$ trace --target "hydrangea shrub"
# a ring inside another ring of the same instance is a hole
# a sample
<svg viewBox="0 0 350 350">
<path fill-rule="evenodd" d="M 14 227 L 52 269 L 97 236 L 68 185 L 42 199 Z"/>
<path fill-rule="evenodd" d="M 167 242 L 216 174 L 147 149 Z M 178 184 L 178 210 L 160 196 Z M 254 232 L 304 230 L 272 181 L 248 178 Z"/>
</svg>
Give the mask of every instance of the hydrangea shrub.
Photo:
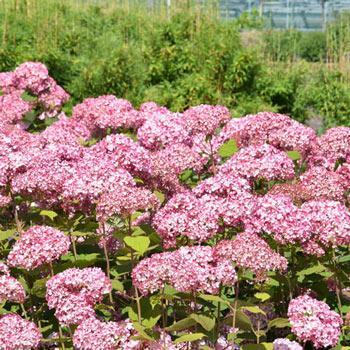
<svg viewBox="0 0 350 350">
<path fill-rule="evenodd" d="M 320 135 L 286 115 L 265 112 L 233 119 L 225 106 L 199 105 L 178 114 L 152 102 L 146 102 L 137 109 L 129 102 L 111 95 L 89 98 L 76 105 L 69 116 L 61 110 L 70 97 L 49 75 L 47 68 L 39 62 L 25 62 L 12 72 L 0 72 L 0 350 L 53 349 L 100 350 L 183 350 L 279 349 L 326 348 L 350 345 L 350 211 L 350 128 L 340 127 L 331 129 Z"/>
</svg>

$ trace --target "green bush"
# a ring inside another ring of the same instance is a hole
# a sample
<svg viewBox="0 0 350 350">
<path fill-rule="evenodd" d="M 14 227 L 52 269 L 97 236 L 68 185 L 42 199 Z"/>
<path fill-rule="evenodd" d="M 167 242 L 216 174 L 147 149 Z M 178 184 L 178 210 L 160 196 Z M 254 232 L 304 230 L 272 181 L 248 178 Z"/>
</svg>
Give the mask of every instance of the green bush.
<svg viewBox="0 0 350 350">
<path fill-rule="evenodd" d="M 176 111 L 181 111 L 191 106 L 203 103 L 227 105 L 236 116 L 266 110 L 271 110 L 288 114 L 301 121 L 306 121 L 313 113 L 322 117 L 326 125 L 350 124 L 346 115 L 350 109 L 349 90 L 343 75 L 321 68 L 326 54 L 331 48 L 334 55 L 338 54 L 346 43 L 347 26 L 345 20 L 330 25 L 326 33 L 302 33 L 295 30 L 277 31 L 262 30 L 263 23 L 256 13 L 246 14 L 237 20 L 223 21 L 217 18 L 215 7 L 199 8 L 183 4 L 174 10 L 170 17 L 159 10 L 154 12 L 130 2 L 126 5 L 105 1 L 99 6 L 89 6 L 83 1 L 78 6 L 76 0 L 31 0 L 32 7 L 27 7 L 28 1 L 17 0 L 17 10 L 12 2 L 5 2 L 4 6 L 0 6 L 0 37 L 2 41 L 0 52 L 0 71 L 12 70 L 22 62 L 31 60 L 40 61 L 47 65 L 51 74 L 72 96 L 72 104 L 78 103 L 87 97 L 110 93 L 128 99 L 137 107 L 144 101 L 153 100 Z M 245 33 L 254 36 L 253 44 L 244 41 Z"/>
</svg>

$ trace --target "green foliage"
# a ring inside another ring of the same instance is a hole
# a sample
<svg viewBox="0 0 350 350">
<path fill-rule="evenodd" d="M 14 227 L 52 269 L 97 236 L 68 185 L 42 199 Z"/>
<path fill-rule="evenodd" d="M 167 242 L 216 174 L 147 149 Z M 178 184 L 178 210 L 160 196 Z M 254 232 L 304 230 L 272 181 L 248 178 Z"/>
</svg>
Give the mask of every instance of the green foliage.
<svg viewBox="0 0 350 350">
<path fill-rule="evenodd" d="M 128 236 L 124 238 L 124 242 L 135 251 L 141 255 L 142 255 L 147 251 L 150 244 L 150 239 L 147 237 L 142 236 L 132 237 L 131 237 Z"/>
<path fill-rule="evenodd" d="M 220 148 L 218 152 L 220 156 L 225 158 L 228 157 L 229 157 L 236 153 L 238 150 L 237 144 L 235 140 L 234 139 L 230 139 L 230 140 L 223 144 Z"/>
<path fill-rule="evenodd" d="M 0 52 L 0 71 L 13 70 L 18 64 L 29 60 L 42 61 L 48 66 L 50 73 L 72 96 L 72 100 L 63 110 L 69 114 L 73 105 L 87 97 L 110 94 L 129 99 L 137 108 L 142 102 L 152 100 L 175 111 L 181 111 L 191 106 L 203 103 L 226 105 L 235 117 L 266 110 L 289 114 L 298 120 L 305 121 L 315 116 L 319 116 L 325 127 L 336 125 L 349 125 L 348 112 L 350 108 L 349 88 L 342 73 L 325 69 L 321 65 L 327 55 L 340 60 L 342 53 L 349 51 L 349 28 L 346 15 L 329 25 L 325 33 L 302 33 L 295 30 L 277 31 L 263 30 L 264 24 L 257 12 L 246 14 L 235 20 L 221 21 L 217 16 L 216 4 L 208 4 L 199 10 L 189 4 L 180 3 L 173 6 L 171 17 L 160 8 L 153 14 L 138 3 L 129 2 L 127 6 L 122 2 L 117 5 L 107 1 L 97 5 L 90 2 L 35 0 L 17 0 L 17 8 L 10 0 L 0 7 L 0 37 L 2 41 Z"/>
<path fill-rule="evenodd" d="M 299 54 L 301 58 L 307 61 L 312 62 L 322 62 L 326 59 L 327 51 L 327 40 L 325 32 L 305 32 L 301 37 L 299 44 Z"/>
</svg>

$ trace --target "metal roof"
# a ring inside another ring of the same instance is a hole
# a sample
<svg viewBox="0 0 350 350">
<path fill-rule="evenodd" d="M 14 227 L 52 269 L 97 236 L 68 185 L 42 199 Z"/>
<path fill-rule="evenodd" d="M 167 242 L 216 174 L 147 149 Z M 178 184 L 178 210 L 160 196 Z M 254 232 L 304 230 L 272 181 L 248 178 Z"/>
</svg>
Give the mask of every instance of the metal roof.
<svg viewBox="0 0 350 350">
<path fill-rule="evenodd" d="M 226 19 L 237 17 L 244 12 L 250 12 L 255 9 L 262 13 L 267 20 L 267 24 L 274 28 L 295 28 L 303 30 L 321 30 L 326 22 L 332 18 L 338 13 L 345 10 L 350 11 L 350 0 L 330 0 L 326 1 L 318 0 L 220 0 L 220 4 L 221 16 Z"/>
</svg>

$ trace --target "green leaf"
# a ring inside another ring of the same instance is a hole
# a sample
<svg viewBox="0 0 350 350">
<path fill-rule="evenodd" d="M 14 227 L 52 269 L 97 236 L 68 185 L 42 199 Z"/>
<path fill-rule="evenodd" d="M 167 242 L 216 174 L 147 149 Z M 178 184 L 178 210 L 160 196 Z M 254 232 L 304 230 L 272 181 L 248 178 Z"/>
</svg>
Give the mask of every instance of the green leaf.
<svg viewBox="0 0 350 350">
<path fill-rule="evenodd" d="M 270 286 L 278 287 L 280 286 L 280 282 L 277 280 L 273 278 L 269 277 L 268 278 L 266 281 L 266 284 Z"/>
<path fill-rule="evenodd" d="M 230 302 L 221 298 L 221 297 L 213 295 L 201 294 L 200 293 L 199 297 L 204 300 L 213 302 L 217 302 L 222 303 L 228 305 L 230 305 Z"/>
<path fill-rule="evenodd" d="M 193 318 L 187 317 L 177 322 L 170 326 L 165 328 L 167 332 L 168 331 L 171 332 L 175 331 L 179 331 L 190 328 L 196 324 L 196 322 Z"/>
<path fill-rule="evenodd" d="M 68 268 L 75 267 L 83 268 L 95 265 L 101 254 L 97 253 L 83 254 L 78 254 L 76 262 L 74 256 L 74 255 L 69 253 L 61 258 L 62 261 L 65 261 L 61 264 L 57 265 L 58 270 L 61 271 Z"/>
<path fill-rule="evenodd" d="M 350 261 L 350 254 L 348 255 L 346 255 L 338 258 L 338 262 L 341 263 Z"/>
<path fill-rule="evenodd" d="M 44 278 L 35 281 L 31 290 L 31 294 L 35 296 L 40 298 L 44 298 L 46 293 L 46 282 L 47 282 L 49 278 Z"/>
<path fill-rule="evenodd" d="M 16 229 L 9 229 L 11 230 L 1 231 L 0 232 L 0 241 L 4 241 L 13 236 L 16 231 Z"/>
<path fill-rule="evenodd" d="M 246 344 L 242 346 L 242 349 L 245 350 L 272 350 L 273 348 L 273 343 L 262 343 L 258 344 Z"/>
<path fill-rule="evenodd" d="M 72 231 L 74 232 L 69 232 L 69 235 L 77 237 L 81 237 L 88 236 L 93 234 L 92 232 L 88 232 L 76 231 Z"/>
<path fill-rule="evenodd" d="M 271 320 L 268 325 L 269 328 L 275 327 L 276 328 L 284 328 L 289 327 L 291 326 L 288 319 L 286 318 L 276 318 L 272 320 Z"/>
<path fill-rule="evenodd" d="M 156 191 L 154 193 L 160 202 L 161 204 L 164 200 L 165 198 L 165 196 L 162 192 Z"/>
<path fill-rule="evenodd" d="M 173 296 L 179 293 L 178 292 L 175 288 L 171 287 L 173 286 L 166 285 L 164 287 L 164 295 L 169 296 Z"/>
<path fill-rule="evenodd" d="M 135 251 L 142 255 L 146 252 L 150 244 L 150 240 L 148 237 L 142 236 L 133 237 L 128 236 L 124 238 L 124 242 Z"/>
<path fill-rule="evenodd" d="M 133 321 L 134 328 L 136 329 L 140 336 L 141 337 L 146 340 L 154 341 L 155 339 L 150 336 L 145 332 L 144 327 L 137 322 L 135 321 Z"/>
<path fill-rule="evenodd" d="M 137 312 L 134 311 L 132 307 L 128 307 L 127 309 L 128 313 L 129 320 L 130 318 L 133 322 L 137 322 L 138 320 L 138 316 Z"/>
<path fill-rule="evenodd" d="M 180 178 L 182 182 L 183 181 L 184 182 L 190 178 L 193 172 L 191 169 L 188 169 L 184 171 L 180 174 Z"/>
<path fill-rule="evenodd" d="M 239 329 L 246 330 L 251 330 L 252 328 L 252 324 L 250 319 L 246 314 L 239 310 L 237 310 L 236 315 L 236 325 Z M 230 321 L 230 326 L 232 323 L 230 319 Z"/>
<path fill-rule="evenodd" d="M 213 319 L 207 316 L 203 315 L 195 314 L 191 314 L 190 317 L 191 318 L 201 325 L 206 331 L 210 331 L 214 328 L 215 324 L 215 319 Z"/>
<path fill-rule="evenodd" d="M 233 139 L 231 139 L 225 143 L 220 147 L 218 152 L 221 157 L 225 158 L 230 157 L 238 151 L 238 149 L 236 141 Z"/>
<path fill-rule="evenodd" d="M 297 276 L 304 276 L 313 274 L 317 274 L 323 272 L 327 270 L 327 268 L 321 264 L 320 264 L 313 266 L 309 268 L 301 270 L 303 271 L 297 271 Z"/>
<path fill-rule="evenodd" d="M 292 150 L 293 151 L 288 151 L 286 152 L 289 158 L 293 160 L 294 161 L 299 160 L 301 159 L 301 155 L 298 151 Z"/>
<path fill-rule="evenodd" d="M 241 310 L 245 310 L 251 312 L 251 313 L 260 314 L 266 315 L 266 314 L 262 309 L 257 306 L 243 306 L 242 305 Z"/>
<path fill-rule="evenodd" d="M 255 297 L 263 302 L 264 302 L 271 298 L 271 296 L 267 293 L 261 293 L 259 292 L 254 294 Z"/>
<path fill-rule="evenodd" d="M 98 304 L 95 308 L 95 310 L 97 310 L 101 312 L 104 316 L 110 318 L 112 316 L 113 312 L 113 307 L 109 305 L 103 304 Z"/>
<path fill-rule="evenodd" d="M 41 210 L 39 214 L 42 216 L 44 216 L 48 217 L 53 221 L 56 216 L 57 218 L 58 214 L 56 212 L 48 210 Z"/>
<path fill-rule="evenodd" d="M 142 321 L 142 325 L 146 327 L 147 328 L 152 329 L 156 324 L 161 317 L 161 315 L 157 315 L 159 316 L 152 317 L 146 318 L 148 319 L 143 319 Z"/>
<path fill-rule="evenodd" d="M 121 281 L 114 279 L 115 280 L 111 280 L 112 288 L 113 289 L 121 292 L 124 291 L 124 287 Z"/>
<path fill-rule="evenodd" d="M 18 280 L 21 284 L 26 292 L 28 293 L 30 289 L 24 277 L 22 276 L 20 276 L 17 278 Z"/>
<path fill-rule="evenodd" d="M 205 334 L 201 333 L 193 333 L 189 334 L 186 334 L 178 338 L 174 341 L 174 343 L 189 342 L 190 342 L 202 339 L 204 336 L 205 338 Z"/>
</svg>

